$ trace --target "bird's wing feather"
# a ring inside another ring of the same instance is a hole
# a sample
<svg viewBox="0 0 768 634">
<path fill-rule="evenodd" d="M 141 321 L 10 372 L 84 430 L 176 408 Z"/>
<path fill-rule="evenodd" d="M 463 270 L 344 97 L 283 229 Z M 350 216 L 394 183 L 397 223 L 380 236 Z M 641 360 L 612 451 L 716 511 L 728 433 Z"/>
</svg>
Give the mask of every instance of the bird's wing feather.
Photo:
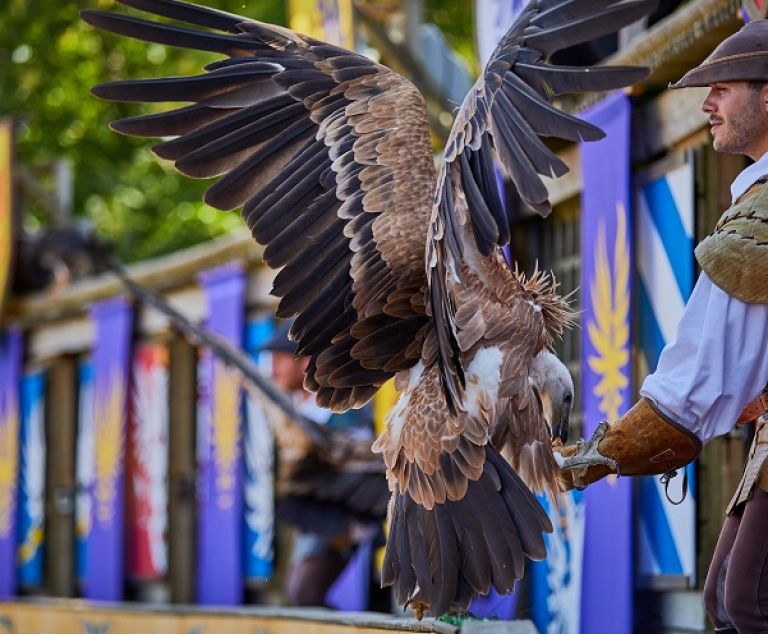
<svg viewBox="0 0 768 634">
<path fill-rule="evenodd" d="M 99 28 L 147 41 L 222 53 L 230 58 L 210 64 L 200 76 L 113 82 L 94 87 L 95 95 L 115 101 L 193 102 L 165 113 L 133 117 L 112 123 L 114 130 L 133 135 L 172 137 L 153 148 L 160 157 L 172 160 L 180 171 L 195 178 L 221 177 L 207 191 L 205 201 L 220 209 L 240 208 L 257 242 L 266 245 L 264 258 L 271 267 L 282 267 L 272 290 L 279 299 L 278 316 L 295 318 L 292 332 L 300 353 L 311 356 L 306 381 L 321 405 L 340 410 L 364 404 L 391 375 L 416 363 L 429 321 L 425 309 L 426 282 L 423 262 L 435 177 L 425 103 L 415 87 L 396 73 L 366 58 L 288 30 L 175 0 L 122 0 L 125 5 L 190 24 L 156 23 L 142 18 L 88 10 L 82 17 Z"/>
<path fill-rule="evenodd" d="M 409 371 L 401 396 L 391 415 L 387 428 L 374 445 L 374 450 L 382 452 L 393 497 L 390 509 L 391 524 L 382 578 L 384 585 L 392 584 L 398 603 L 410 602 L 416 610 L 438 615 L 453 607 L 465 608 L 472 596 L 487 593 L 491 584 L 501 592 L 510 592 L 523 573 L 525 556 L 538 560 L 546 555 L 542 533 L 551 529 L 551 525 L 530 491 L 489 441 L 498 413 L 498 380 L 494 380 L 487 366 L 501 363 L 502 354 L 491 352 L 486 359 L 468 369 L 468 380 L 474 390 L 470 411 L 453 414 L 442 397 L 437 365 L 425 367 L 421 363 Z"/>
<path fill-rule="evenodd" d="M 461 407 L 464 381 L 456 313 L 455 289 L 462 286 L 462 266 L 474 260 L 481 269 L 493 252 L 510 241 L 510 228 L 497 190 L 493 162 L 493 153 L 510 176 L 519 201 L 546 216 L 550 210 L 547 190 L 541 177 L 562 176 L 568 168 L 542 141 L 542 137 L 552 136 L 575 141 L 601 139 L 602 130 L 556 108 L 551 102 L 552 96 L 574 90 L 608 90 L 632 84 L 647 75 L 647 69 L 631 67 L 572 67 L 549 64 L 548 57 L 557 50 L 607 34 L 650 12 L 657 0 L 534 0 L 528 4 L 500 42 L 482 74 L 465 99 L 447 141 L 436 190 L 426 258 L 430 309 L 433 317 L 443 385 L 451 407 Z"/>
</svg>

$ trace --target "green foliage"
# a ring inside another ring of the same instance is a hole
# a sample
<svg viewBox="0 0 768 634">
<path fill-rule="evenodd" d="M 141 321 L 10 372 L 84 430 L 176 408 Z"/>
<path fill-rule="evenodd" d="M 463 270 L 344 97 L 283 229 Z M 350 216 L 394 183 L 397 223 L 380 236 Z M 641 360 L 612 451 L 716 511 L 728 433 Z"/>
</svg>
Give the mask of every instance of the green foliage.
<svg viewBox="0 0 768 634">
<path fill-rule="evenodd" d="M 170 164 L 158 160 L 148 151 L 154 141 L 116 135 L 108 129 L 108 121 L 165 107 L 105 103 L 88 92 L 97 83 L 130 78 L 196 74 L 216 56 L 136 41 L 98 31 L 79 20 L 79 9 L 87 8 L 135 13 L 111 0 L 8 0 L 4 11 L 0 11 L 0 117 L 8 115 L 17 121 L 16 155 L 20 162 L 44 179 L 52 161 L 66 157 L 75 165 L 75 214 L 90 220 L 101 237 L 115 244 L 119 255 L 127 262 L 173 251 L 202 241 L 242 225 L 237 213 L 221 213 L 200 202 L 208 182 L 190 180 L 176 173 Z M 425 19 L 437 23 L 451 43 L 472 65 L 477 66 L 474 39 L 473 3 L 425 0 Z M 202 3 L 263 21 L 286 24 L 285 0 L 196 0 Z M 25 226 L 34 229 L 50 222 L 46 210 L 29 197 L 24 200 Z"/>
<path fill-rule="evenodd" d="M 97 31 L 79 19 L 78 13 L 81 8 L 114 9 L 115 0 L 90 0 L 83 2 L 52 0 L 9 0 L 0 16 L 0 118 L 8 115 L 18 122 L 16 154 L 21 164 L 40 172 L 55 159 L 68 156 L 75 165 L 75 210 L 78 215 L 90 218 L 100 236 L 115 243 L 120 256 L 129 261 L 175 250 L 218 235 L 242 224 L 236 213 L 221 213 L 200 202 L 207 182 L 189 180 L 173 171 L 169 164 L 161 164 L 147 151 L 152 142 L 111 133 L 106 124 L 113 119 L 142 113 L 142 106 L 109 104 L 90 95 L 90 86 L 102 82 L 128 78 L 197 74 L 214 56 L 135 41 Z M 285 0 L 216 0 L 215 7 L 268 22 L 285 24 Z M 46 212 L 36 204 L 25 205 L 25 225 L 32 227 L 47 223 Z"/>
</svg>

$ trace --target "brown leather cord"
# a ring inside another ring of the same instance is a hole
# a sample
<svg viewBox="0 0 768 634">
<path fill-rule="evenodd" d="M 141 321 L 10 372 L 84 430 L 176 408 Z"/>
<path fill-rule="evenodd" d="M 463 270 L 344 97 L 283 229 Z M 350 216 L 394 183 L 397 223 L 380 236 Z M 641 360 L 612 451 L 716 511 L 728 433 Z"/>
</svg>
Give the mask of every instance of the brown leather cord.
<svg viewBox="0 0 768 634">
<path fill-rule="evenodd" d="M 768 411 L 768 390 L 764 390 L 743 409 L 737 421 L 737 424 L 746 424 L 754 421 Z"/>
</svg>

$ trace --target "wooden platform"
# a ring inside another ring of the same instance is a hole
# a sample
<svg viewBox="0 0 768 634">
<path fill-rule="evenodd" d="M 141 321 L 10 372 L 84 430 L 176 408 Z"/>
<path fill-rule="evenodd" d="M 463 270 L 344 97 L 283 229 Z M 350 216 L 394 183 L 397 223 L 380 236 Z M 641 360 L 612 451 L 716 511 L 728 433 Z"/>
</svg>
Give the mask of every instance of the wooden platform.
<svg viewBox="0 0 768 634">
<path fill-rule="evenodd" d="M 416 632 L 442 634 L 536 634 L 537 630 L 530 621 L 501 622 L 497 621 L 467 621 L 460 628 L 430 618 L 419 622 L 409 618 L 400 618 L 378 613 L 343 613 L 322 609 L 253 608 L 231 609 L 205 609 L 195 606 L 155 606 L 143 604 L 95 604 L 77 600 L 23 600 L 16 602 L 0 602 L 0 634 L 335 634 L 411 633 Z"/>
</svg>

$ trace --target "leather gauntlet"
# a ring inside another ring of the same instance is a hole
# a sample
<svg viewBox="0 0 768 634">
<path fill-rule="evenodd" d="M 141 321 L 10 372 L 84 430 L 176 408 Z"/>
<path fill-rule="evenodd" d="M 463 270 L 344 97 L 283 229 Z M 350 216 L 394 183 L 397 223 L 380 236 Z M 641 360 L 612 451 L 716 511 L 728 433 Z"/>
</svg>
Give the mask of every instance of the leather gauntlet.
<svg viewBox="0 0 768 634">
<path fill-rule="evenodd" d="M 580 441 L 576 444 L 560 448 L 559 451 L 564 460 L 561 466 L 564 489 L 582 488 L 610 474 L 627 475 L 650 475 L 666 473 L 684 466 L 697 457 L 702 447 L 701 441 L 689 431 L 662 416 L 644 397 L 624 415 L 612 424 L 601 422 L 589 441 Z"/>
</svg>

